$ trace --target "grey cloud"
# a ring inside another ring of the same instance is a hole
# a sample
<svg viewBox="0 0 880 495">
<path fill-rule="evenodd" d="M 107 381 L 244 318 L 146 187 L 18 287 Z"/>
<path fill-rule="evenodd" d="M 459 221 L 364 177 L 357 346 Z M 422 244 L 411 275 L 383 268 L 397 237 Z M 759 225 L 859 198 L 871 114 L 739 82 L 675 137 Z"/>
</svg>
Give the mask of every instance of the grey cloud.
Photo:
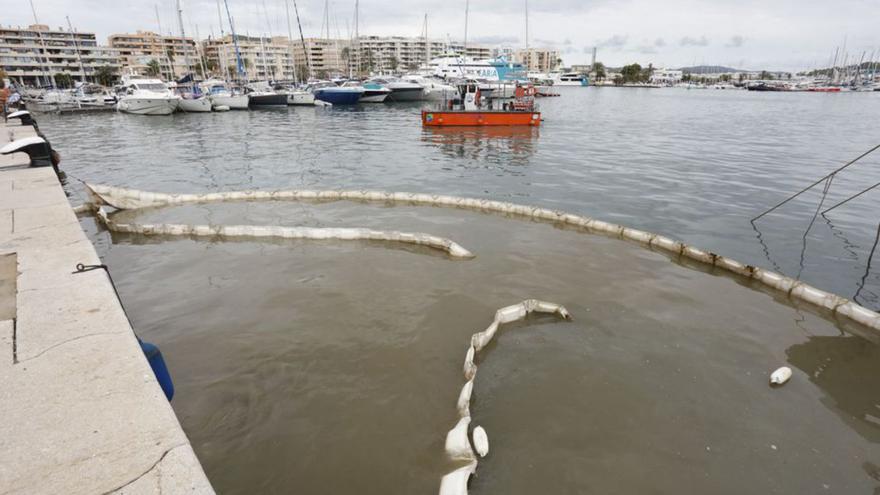
<svg viewBox="0 0 880 495">
<path fill-rule="evenodd" d="M 570 39 L 566 38 L 563 42 L 564 45 L 571 45 L 572 43 L 572 41 Z"/>
<path fill-rule="evenodd" d="M 607 39 L 598 41 L 596 45 L 599 48 L 609 48 L 618 50 L 624 47 L 628 40 L 628 36 L 616 34 Z"/>
<path fill-rule="evenodd" d="M 654 46 L 648 45 L 641 45 L 636 48 L 636 51 L 643 54 L 654 54 L 658 53 L 658 52 Z"/>
<path fill-rule="evenodd" d="M 490 35 L 488 36 L 481 36 L 470 38 L 472 39 L 468 41 L 473 41 L 474 43 L 492 45 L 508 44 L 512 44 L 519 43 L 520 39 L 516 36 L 498 35 Z"/>
<path fill-rule="evenodd" d="M 743 36 L 739 35 L 735 35 L 731 37 L 729 41 L 725 46 L 730 47 L 740 47 L 744 45 L 745 39 Z"/>
<path fill-rule="evenodd" d="M 664 39 L 662 38 L 657 38 L 654 42 L 654 46 L 657 47 L 662 47 L 666 46 L 666 43 Z"/>
<path fill-rule="evenodd" d="M 709 45 L 709 41 L 706 36 L 702 36 L 699 38 L 694 38 L 689 36 L 685 36 L 678 42 L 682 46 L 699 46 L 704 47 Z"/>
</svg>

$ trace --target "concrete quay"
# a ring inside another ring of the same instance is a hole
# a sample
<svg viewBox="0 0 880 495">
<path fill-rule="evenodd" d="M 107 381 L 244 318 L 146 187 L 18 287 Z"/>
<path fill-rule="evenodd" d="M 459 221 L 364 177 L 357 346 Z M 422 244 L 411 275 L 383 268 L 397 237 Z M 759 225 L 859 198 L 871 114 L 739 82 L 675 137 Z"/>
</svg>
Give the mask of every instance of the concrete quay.
<svg viewBox="0 0 880 495">
<path fill-rule="evenodd" d="M 106 273 L 101 268 L 74 274 L 76 265 L 102 263 L 79 223 L 52 168 L 29 168 L 27 154 L 0 155 L 0 384 L 0 494 L 101 494 L 214 493 L 190 444 L 142 352 Z M 0 123 L 0 147 L 11 140 L 36 134 L 32 127 Z"/>
</svg>

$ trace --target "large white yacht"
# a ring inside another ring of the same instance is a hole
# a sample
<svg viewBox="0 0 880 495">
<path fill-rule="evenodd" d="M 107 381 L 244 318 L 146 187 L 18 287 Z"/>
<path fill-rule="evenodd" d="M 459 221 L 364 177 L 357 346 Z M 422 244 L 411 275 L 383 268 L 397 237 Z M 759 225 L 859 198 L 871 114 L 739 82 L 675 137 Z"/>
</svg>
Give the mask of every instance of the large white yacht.
<svg viewBox="0 0 880 495">
<path fill-rule="evenodd" d="M 176 111 L 180 100 L 180 96 L 173 94 L 164 82 L 158 79 L 143 78 L 125 75 L 123 79 L 123 83 L 120 98 L 117 104 L 117 110 L 128 113 L 144 115 L 169 115 Z"/>
<path fill-rule="evenodd" d="M 554 86 L 589 86 L 589 81 L 587 76 L 576 72 L 569 72 L 565 73 L 554 73 L 550 74 Z"/>
<path fill-rule="evenodd" d="M 446 79 L 451 78 L 467 78 L 480 79 L 488 81 L 507 81 L 526 80 L 526 70 L 522 64 L 508 61 L 503 57 L 479 60 L 450 53 L 431 60 L 426 68 L 423 67 L 423 71 L 433 76 Z"/>
</svg>

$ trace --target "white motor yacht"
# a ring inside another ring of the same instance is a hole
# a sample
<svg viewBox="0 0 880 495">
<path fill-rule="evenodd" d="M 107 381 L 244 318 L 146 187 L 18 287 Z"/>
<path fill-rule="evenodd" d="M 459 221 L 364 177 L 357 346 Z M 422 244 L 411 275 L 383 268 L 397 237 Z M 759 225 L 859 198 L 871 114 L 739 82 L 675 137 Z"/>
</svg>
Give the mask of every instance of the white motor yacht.
<svg viewBox="0 0 880 495">
<path fill-rule="evenodd" d="M 423 101 L 426 97 L 425 89 L 420 84 L 401 80 L 396 78 L 375 78 L 368 81 L 380 85 L 392 91 L 387 97 L 387 101 L 395 102 L 418 101 Z"/>
<path fill-rule="evenodd" d="M 410 82 L 418 84 L 422 86 L 424 90 L 424 99 L 430 101 L 447 101 L 451 100 L 456 101 L 460 99 L 460 94 L 457 88 L 439 79 L 431 77 L 426 77 L 419 75 L 407 75 L 400 78 L 406 82 Z"/>
<path fill-rule="evenodd" d="M 226 107 L 233 110 L 247 110 L 249 105 L 249 99 L 248 95 L 233 91 L 224 81 L 213 79 L 203 82 L 201 85 L 205 90 L 213 108 L 220 107 Z"/>
<path fill-rule="evenodd" d="M 168 115 L 177 110 L 181 98 L 170 91 L 164 82 L 158 79 L 143 78 L 124 76 L 123 80 L 122 93 L 117 104 L 117 110 L 122 112 L 143 115 Z"/>
<path fill-rule="evenodd" d="M 589 86 L 589 81 L 586 75 L 575 72 L 569 72 L 565 73 L 555 73 L 550 75 L 554 86 Z"/>
</svg>

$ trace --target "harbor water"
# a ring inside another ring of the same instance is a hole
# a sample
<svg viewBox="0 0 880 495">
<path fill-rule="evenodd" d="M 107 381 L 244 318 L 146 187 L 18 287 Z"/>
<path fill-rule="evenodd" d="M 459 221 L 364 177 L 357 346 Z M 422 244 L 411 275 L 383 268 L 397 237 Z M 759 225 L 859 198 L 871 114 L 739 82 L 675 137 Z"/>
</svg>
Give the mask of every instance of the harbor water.
<svg viewBox="0 0 880 495">
<path fill-rule="evenodd" d="M 450 237 L 478 255 L 462 262 L 422 249 L 371 243 L 173 239 L 110 234 L 83 220 L 111 271 L 137 332 L 161 346 L 176 383 L 175 409 L 214 486 L 222 493 L 433 493 L 450 465 L 443 459 L 444 434 L 454 425 L 464 352 L 471 334 L 488 326 L 496 309 L 531 297 L 564 304 L 575 317 L 571 323 L 541 317 L 506 327 L 481 358 L 472 407 L 473 420 L 487 429 L 492 449 L 476 470 L 472 493 L 872 493 L 880 484 L 880 347 L 846 331 L 820 313 L 741 280 L 688 265 L 630 243 L 520 219 L 448 209 L 351 203 L 270 202 L 197 205 L 119 214 L 119 218 L 145 222 L 365 227 L 423 232 Z M 880 155 L 870 156 L 835 178 L 823 202 L 821 186 L 752 225 L 749 219 L 878 143 L 867 122 L 880 110 L 880 94 L 817 94 L 561 87 L 562 97 L 541 100 L 544 124 L 540 129 L 422 130 L 416 104 L 289 109 L 148 118 L 121 114 L 41 116 L 40 126 L 61 153 L 74 204 L 84 197 L 78 180 L 166 192 L 197 192 L 251 189 L 372 189 L 439 193 L 501 200 L 565 210 L 674 237 L 735 259 L 780 271 L 875 309 L 880 308 L 880 277 L 869 262 L 877 233 L 876 198 L 871 192 L 824 216 L 815 213 L 880 180 Z M 796 372 L 790 383 L 774 390 L 766 384 L 771 371 L 785 364 Z"/>
</svg>

